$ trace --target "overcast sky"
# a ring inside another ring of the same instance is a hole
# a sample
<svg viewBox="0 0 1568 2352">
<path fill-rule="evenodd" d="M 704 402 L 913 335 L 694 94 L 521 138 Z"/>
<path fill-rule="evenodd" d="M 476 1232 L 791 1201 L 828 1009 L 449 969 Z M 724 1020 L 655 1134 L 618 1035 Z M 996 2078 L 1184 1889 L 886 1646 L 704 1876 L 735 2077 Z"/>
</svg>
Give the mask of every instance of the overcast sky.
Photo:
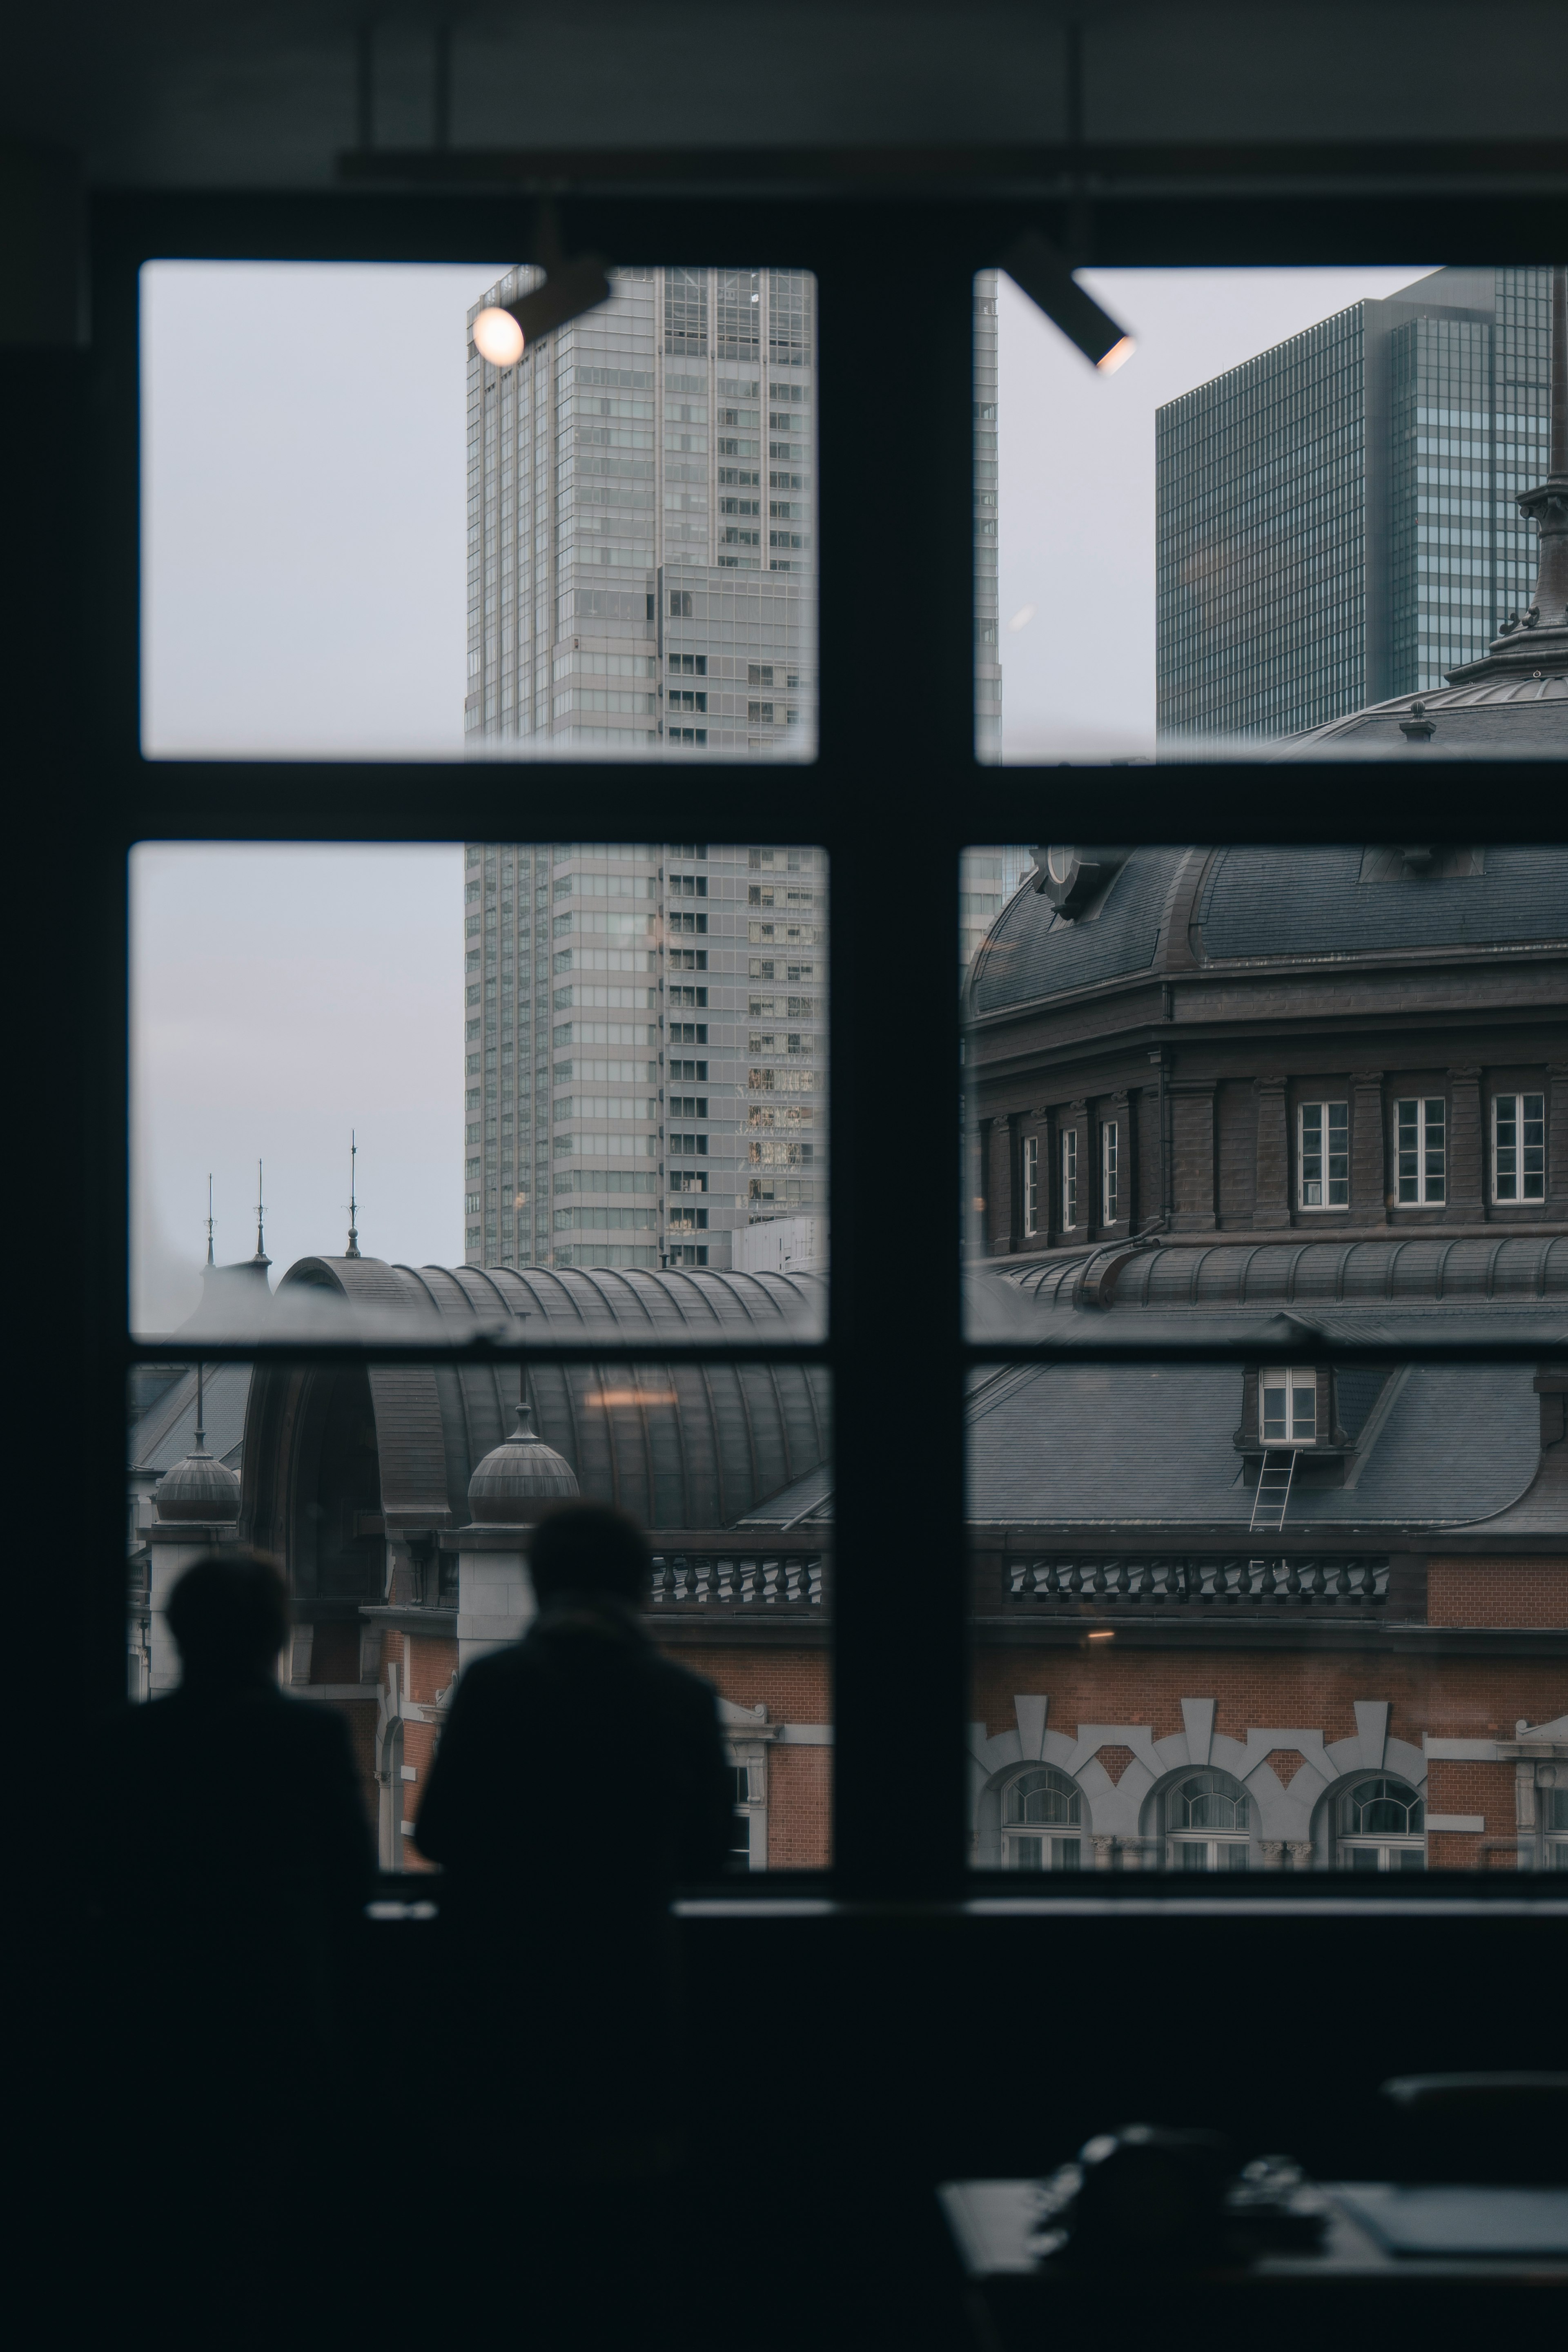
<svg viewBox="0 0 1568 2352">
<path fill-rule="evenodd" d="M 460 753 L 465 663 L 465 311 L 508 265 L 499 260 L 462 268 L 159 263 L 143 271 L 144 745 L 164 754 Z M 235 848 L 197 844 L 137 852 L 133 868 L 135 1311 L 141 1328 L 168 1328 L 195 1305 L 211 1169 L 220 1261 L 247 1255 L 254 1240 L 255 1160 L 266 1160 L 267 1243 L 276 1268 L 344 1243 L 349 1129 L 361 1139 L 361 1246 L 377 1256 L 453 1264 L 462 1257 L 461 871 L 458 849 Z M 1384 294 L 1424 273 L 1420 265 L 1373 270 L 1089 273 L 1085 282 L 1140 339 L 1134 359 L 1102 379 L 1008 283 L 1001 298 L 1000 554 L 1005 729 L 1011 754 L 1150 749 L 1153 709 L 1153 410 L 1163 402 L 1362 297 Z"/>
</svg>

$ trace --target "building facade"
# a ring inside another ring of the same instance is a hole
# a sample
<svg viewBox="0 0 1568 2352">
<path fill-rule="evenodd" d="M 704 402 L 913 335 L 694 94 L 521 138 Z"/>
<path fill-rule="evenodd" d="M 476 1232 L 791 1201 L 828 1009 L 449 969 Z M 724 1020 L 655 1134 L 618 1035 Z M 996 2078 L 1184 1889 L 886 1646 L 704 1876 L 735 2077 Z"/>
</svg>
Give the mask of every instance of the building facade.
<svg viewBox="0 0 1568 2352">
<path fill-rule="evenodd" d="M 808 272 L 640 268 L 613 271 L 610 301 L 530 343 L 514 367 L 497 369 L 468 344 L 468 677 L 464 726 L 470 743 L 591 744 L 624 756 L 668 747 L 736 756 L 808 755 L 815 737 L 815 285 Z M 527 293 L 539 273 L 521 267 L 487 291 L 468 316 Z"/>
<path fill-rule="evenodd" d="M 1014 898 L 971 968 L 967 1051 L 974 1202 L 972 1326 L 976 1337 L 1050 1341 L 1055 1359 L 976 1375 L 970 1409 L 975 1861 L 1012 1867 L 1565 1867 L 1568 1853 L 1568 851 L 1364 848 L 1038 851 L 1037 885 Z M 1416 1342 L 1510 1347 L 1508 1363 L 1424 1360 Z M 1224 1346 L 1225 1360 L 1150 1361 L 1170 1346 Z"/>
<path fill-rule="evenodd" d="M 600 1266 L 731 1265 L 735 1235 L 763 1218 L 826 1214 L 827 878 L 823 853 L 800 845 L 468 843 L 465 868 L 465 1258 L 471 1265 Z"/>
<path fill-rule="evenodd" d="M 1157 726 L 1164 737 L 1280 736 L 1320 726 L 1387 698 L 1440 688 L 1445 672 L 1478 657 L 1510 614 L 1527 608 L 1536 551 L 1515 497 L 1545 473 L 1549 450 L 1552 268 L 1441 268 L 1387 299 L 1362 301 L 1170 403 L 1157 413 Z"/>
</svg>

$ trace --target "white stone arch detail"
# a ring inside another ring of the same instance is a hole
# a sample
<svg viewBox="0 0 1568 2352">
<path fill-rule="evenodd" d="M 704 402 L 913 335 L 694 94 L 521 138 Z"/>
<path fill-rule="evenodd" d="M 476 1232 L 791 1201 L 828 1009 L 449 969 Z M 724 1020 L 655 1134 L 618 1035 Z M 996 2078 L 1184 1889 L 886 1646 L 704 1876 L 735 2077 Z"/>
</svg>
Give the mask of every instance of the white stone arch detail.
<svg viewBox="0 0 1568 2352">
<path fill-rule="evenodd" d="M 984 1723 L 970 1726 L 971 1830 L 971 1859 L 977 1867 L 1001 1866 L 1001 1797 L 1005 1785 L 1020 1768 L 1042 1763 L 1058 1767 L 1076 1781 L 1084 1799 L 1083 1835 L 1094 1834 L 1093 1797 L 1071 1765 L 1080 1743 L 1046 1728 L 1047 1705 L 1037 1697 L 1015 1703 L 1021 1727 L 987 1737 Z"/>
</svg>

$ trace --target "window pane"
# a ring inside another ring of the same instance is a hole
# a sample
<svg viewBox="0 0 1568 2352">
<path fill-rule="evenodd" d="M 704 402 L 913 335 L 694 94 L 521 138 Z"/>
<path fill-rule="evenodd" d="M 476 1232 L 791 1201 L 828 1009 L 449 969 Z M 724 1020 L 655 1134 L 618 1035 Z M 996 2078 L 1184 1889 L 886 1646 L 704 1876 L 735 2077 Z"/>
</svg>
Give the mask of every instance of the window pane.
<svg viewBox="0 0 1568 2352">
<path fill-rule="evenodd" d="M 289 1587 L 292 1622 L 279 1679 L 295 1698 L 336 1709 L 349 1725 L 383 1869 L 419 1871 L 418 1811 L 456 1681 L 470 1662 L 525 1634 L 537 1612 L 527 1560 L 534 1526 L 553 1505 L 575 1493 L 625 1508 L 647 1530 L 652 1556 L 643 1621 L 658 1648 L 715 1685 L 734 1814 L 731 1855 L 755 1870 L 824 1866 L 829 1859 L 831 1769 L 832 1475 L 826 1445 L 830 1401 L 824 1371 L 786 1362 L 700 1369 L 530 1364 L 525 1378 L 531 1436 L 518 1437 L 516 1364 L 435 1368 L 313 1366 L 308 1360 L 198 1366 L 184 1353 L 136 1369 L 128 1397 L 129 1696 L 155 1700 L 178 1685 L 181 1664 L 166 1612 L 177 1579 L 199 1559 L 253 1545 L 280 1564 Z M 638 1765 L 607 1725 L 584 1738 L 582 1830 L 585 1849 L 605 1853 L 604 1818 L 638 1801 Z"/>
<path fill-rule="evenodd" d="M 526 1316 L 530 1346 L 585 1336 L 692 1338 L 789 1339 L 821 1333 L 826 1264 L 827 871 L 822 850 L 791 844 L 471 842 L 429 847 L 147 844 L 132 856 L 136 1328 L 172 1333 L 195 1314 L 209 1342 L 358 1331 L 451 1345 L 487 1318 Z"/>
<path fill-rule="evenodd" d="M 1099 367 L 1047 316 L 1055 285 L 1048 254 L 1014 277 L 987 271 L 974 284 L 975 742 L 979 757 L 1053 762 L 1271 754 L 1294 759 L 1561 756 L 1568 739 L 1562 616 L 1538 583 L 1541 490 L 1550 476 L 1550 267 L 1081 270 L 1075 276 L 1107 317 Z"/>
<path fill-rule="evenodd" d="M 633 268 L 612 269 L 607 300 L 525 344 L 516 363 L 492 364 L 473 341 L 540 282 L 529 266 L 408 267 L 159 261 L 142 271 L 145 648 L 143 748 L 152 755 L 809 759 L 816 732 L 816 289 L 809 272 L 777 268 Z"/>
<path fill-rule="evenodd" d="M 1089 1865 L 1150 1869 L 1547 1868 L 1568 1831 L 1568 1724 L 1557 1648 L 1568 1604 L 1568 1516 L 1559 1479 L 1566 1383 L 1555 1369 L 1568 1300 L 1568 1026 L 1550 992 L 1568 943 L 1568 849 L 1520 846 L 1106 849 L 1041 845 L 963 974 L 967 1329 L 977 1351 L 966 1404 L 972 1587 L 973 1855 L 983 1868 L 998 1863 L 1007 1791 L 1055 1772 L 1075 1790 Z M 1539 1194 L 1498 1198 L 1493 1153 L 1521 1171 L 1533 1149 Z M 1119 1219 L 1100 1216 L 1104 1136 L 1118 1132 Z M 1447 1342 L 1509 1352 L 1507 1360 L 1433 1357 Z M 1042 1174 L 1026 1232 L 1020 1188 L 1031 1165 Z M 1344 1200 L 1316 1205 L 1306 1187 L 1340 1182 Z"/>
</svg>

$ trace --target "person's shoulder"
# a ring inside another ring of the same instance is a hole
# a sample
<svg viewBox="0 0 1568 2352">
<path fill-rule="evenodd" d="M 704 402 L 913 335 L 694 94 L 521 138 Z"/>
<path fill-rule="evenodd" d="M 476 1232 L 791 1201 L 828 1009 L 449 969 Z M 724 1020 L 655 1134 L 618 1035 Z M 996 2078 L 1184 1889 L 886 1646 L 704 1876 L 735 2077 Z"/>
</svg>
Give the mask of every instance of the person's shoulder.
<svg viewBox="0 0 1568 2352">
<path fill-rule="evenodd" d="M 663 1695 L 673 1704 L 678 1704 L 695 1713 L 712 1715 L 716 1709 L 719 1691 L 710 1680 L 689 1667 L 670 1658 L 651 1645 L 647 1670 Z"/>
</svg>

